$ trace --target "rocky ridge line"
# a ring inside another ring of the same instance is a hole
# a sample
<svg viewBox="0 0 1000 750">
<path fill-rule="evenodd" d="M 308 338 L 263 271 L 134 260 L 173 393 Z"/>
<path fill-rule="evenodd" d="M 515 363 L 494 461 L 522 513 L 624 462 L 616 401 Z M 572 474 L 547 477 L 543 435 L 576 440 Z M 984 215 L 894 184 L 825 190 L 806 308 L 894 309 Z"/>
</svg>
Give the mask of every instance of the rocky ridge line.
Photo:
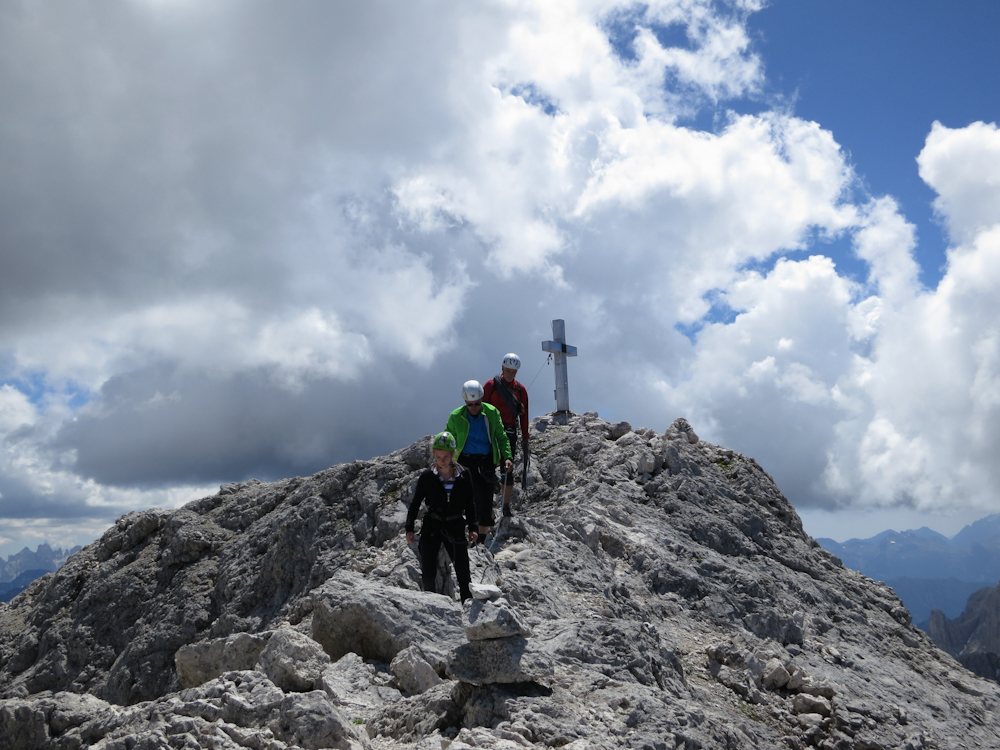
<svg viewBox="0 0 1000 750">
<path fill-rule="evenodd" d="M 474 581 L 495 585 L 465 609 L 448 597 L 419 591 L 418 563 L 401 536 L 409 492 L 428 459 L 426 439 L 386 457 L 341 465 L 307 478 L 232 486 L 172 513 L 147 512 L 127 515 L 102 537 L 0 610 L 0 744 L 7 748 L 287 748 L 653 748 L 995 748 L 1000 731 L 1000 686 L 975 677 L 913 628 L 906 611 L 888 588 L 845 568 L 804 533 L 798 517 L 767 474 L 750 458 L 700 440 L 682 419 L 664 433 L 605 422 L 589 413 L 559 425 L 544 417 L 533 424 L 531 488 L 501 532 L 495 558 L 474 550 Z"/>
</svg>

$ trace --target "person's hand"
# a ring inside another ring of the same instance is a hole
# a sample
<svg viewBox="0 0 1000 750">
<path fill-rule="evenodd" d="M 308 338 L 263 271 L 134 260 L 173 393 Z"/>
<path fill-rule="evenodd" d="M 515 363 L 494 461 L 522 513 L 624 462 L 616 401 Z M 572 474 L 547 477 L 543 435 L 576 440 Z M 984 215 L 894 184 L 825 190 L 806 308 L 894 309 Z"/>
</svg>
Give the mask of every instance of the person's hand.
<svg viewBox="0 0 1000 750">
<path fill-rule="evenodd" d="M 413 544 L 414 542 L 415 535 L 413 531 L 406 531 L 406 540 L 407 544 Z"/>
<path fill-rule="evenodd" d="M 508 472 L 512 471 L 513 467 L 513 462 L 510 458 L 505 461 L 505 470 Z"/>
<path fill-rule="evenodd" d="M 470 531 L 468 534 L 468 538 L 469 542 L 475 542 L 478 538 L 478 533 L 475 531 Z"/>
</svg>

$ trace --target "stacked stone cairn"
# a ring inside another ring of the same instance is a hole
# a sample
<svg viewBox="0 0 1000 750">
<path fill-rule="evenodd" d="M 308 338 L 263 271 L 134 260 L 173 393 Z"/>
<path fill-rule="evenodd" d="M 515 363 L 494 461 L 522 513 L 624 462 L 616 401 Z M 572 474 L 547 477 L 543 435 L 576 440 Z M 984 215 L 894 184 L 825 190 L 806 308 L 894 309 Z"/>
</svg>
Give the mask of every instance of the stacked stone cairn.
<svg viewBox="0 0 1000 750">
<path fill-rule="evenodd" d="M 466 644 L 458 647 L 451 653 L 447 668 L 448 676 L 474 686 L 519 683 L 531 683 L 552 675 L 553 665 L 548 657 L 531 649 L 529 645 L 530 627 L 503 597 L 500 589 L 496 585 L 472 583 L 470 587 L 474 598 L 464 607 Z"/>
</svg>

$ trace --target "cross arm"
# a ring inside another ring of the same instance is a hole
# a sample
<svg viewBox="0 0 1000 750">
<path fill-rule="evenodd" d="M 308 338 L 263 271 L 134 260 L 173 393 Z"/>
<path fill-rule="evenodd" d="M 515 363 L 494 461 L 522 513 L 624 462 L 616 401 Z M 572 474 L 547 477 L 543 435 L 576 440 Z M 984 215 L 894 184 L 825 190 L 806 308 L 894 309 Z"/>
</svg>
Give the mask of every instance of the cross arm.
<svg viewBox="0 0 1000 750">
<path fill-rule="evenodd" d="M 542 342 L 542 350 L 549 353 L 561 353 L 567 356 L 577 356 L 577 347 L 566 344 L 563 342 L 549 340 Z"/>
</svg>

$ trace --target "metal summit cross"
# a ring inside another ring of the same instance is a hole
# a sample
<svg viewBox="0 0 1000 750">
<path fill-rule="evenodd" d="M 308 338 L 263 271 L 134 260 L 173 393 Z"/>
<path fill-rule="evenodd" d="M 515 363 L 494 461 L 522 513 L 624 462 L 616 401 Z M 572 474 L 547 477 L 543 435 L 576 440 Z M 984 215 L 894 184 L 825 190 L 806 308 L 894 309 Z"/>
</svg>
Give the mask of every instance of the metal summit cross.
<svg viewBox="0 0 1000 750">
<path fill-rule="evenodd" d="M 577 347 L 566 344 L 564 319 L 552 320 L 553 340 L 542 342 L 542 350 L 554 355 L 555 371 L 555 382 L 556 418 L 557 422 L 565 424 L 569 414 L 567 356 L 577 356 Z"/>
</svg>

